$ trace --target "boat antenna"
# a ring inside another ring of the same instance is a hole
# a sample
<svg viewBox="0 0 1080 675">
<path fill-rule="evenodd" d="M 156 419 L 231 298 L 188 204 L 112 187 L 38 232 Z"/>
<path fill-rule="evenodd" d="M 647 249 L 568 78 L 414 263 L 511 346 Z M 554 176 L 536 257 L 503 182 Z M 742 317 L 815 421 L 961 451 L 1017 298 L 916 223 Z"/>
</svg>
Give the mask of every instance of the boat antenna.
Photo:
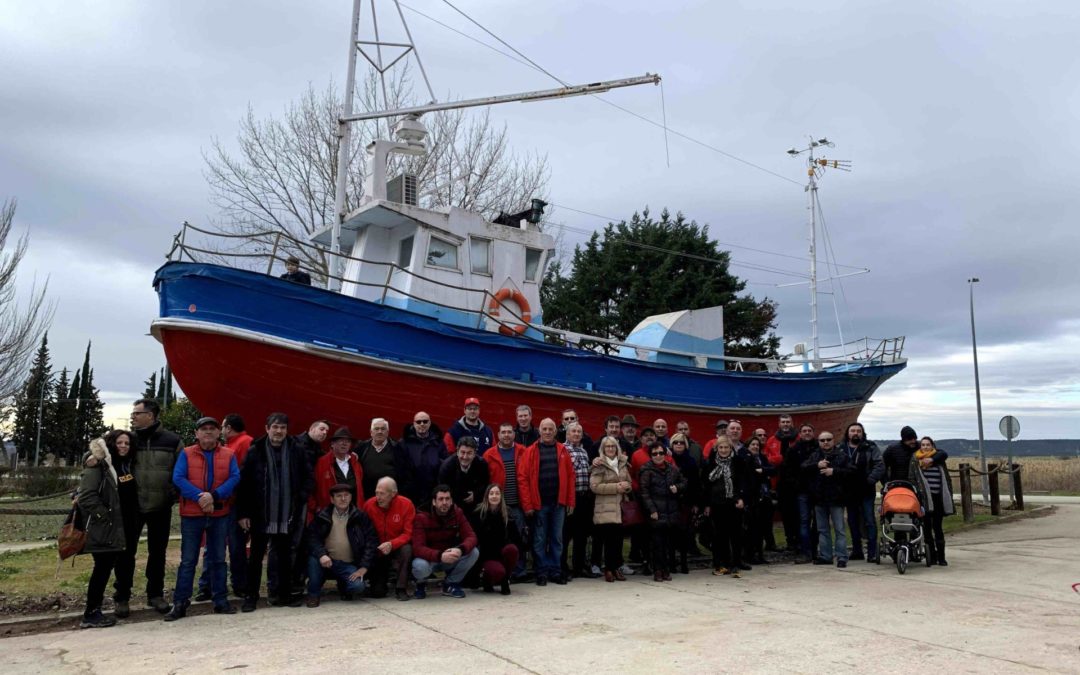
<svg viewBox="0 0 1080 675">
<path fill-rule="evenodd" d="M 828 168 L 851 172 L 851 162 L 847 160 L 838 160 L 815 157 L 815 148 L 836 146 L 825 137 L 816 140 L 811 136 L 806 147 L 799 149 L 793 147 L 786 151 L 789 156 L 796 157 L 805 154 L 808 159 L 807 169 L 808 183 L 804 189 L 809 195 L 810 224 L 809 237 L 809 281 L 810 291 L 812 368 L 816 371 L 821 369 L 822 365 L 820 351 L 818 329 L 818 295 L 817 284 L 816 233 L 817 227 L 816 216 L 818 211 L 817 194 L 817 180 Z"/>
</svg>

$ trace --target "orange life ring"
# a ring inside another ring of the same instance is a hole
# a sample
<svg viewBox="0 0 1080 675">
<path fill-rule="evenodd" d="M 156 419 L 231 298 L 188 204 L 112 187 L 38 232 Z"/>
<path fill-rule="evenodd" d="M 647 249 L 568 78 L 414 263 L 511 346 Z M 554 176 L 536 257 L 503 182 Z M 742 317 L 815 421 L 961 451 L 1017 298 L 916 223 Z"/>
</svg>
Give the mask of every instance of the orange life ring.
<svg viewBox="0 0 1080 675">
<path fill-rule="evenodd" d="M 509 299 L 517 304 L 521 313 L 521 319 L 526 323 L 517 325 L 512 328 L 505 325 L 500 325 L 499 332 L 508 336 L 524 334 L 527 329 L 527 323 L 531 322 L 531 308 L 527 300 L 520 291 L 503 288 L 494 294 L 488 305 L 489 315 L 493 317 L 499 317 L 501 303 Z"/>
</svg>

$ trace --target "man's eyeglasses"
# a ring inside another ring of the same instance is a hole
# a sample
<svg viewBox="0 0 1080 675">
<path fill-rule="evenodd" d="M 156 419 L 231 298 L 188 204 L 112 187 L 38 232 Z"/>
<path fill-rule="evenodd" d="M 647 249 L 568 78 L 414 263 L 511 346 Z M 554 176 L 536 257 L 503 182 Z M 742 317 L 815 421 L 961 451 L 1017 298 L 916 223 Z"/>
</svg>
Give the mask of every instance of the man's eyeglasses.
<svg viewBox="0 0 1080 675">
<path fill-rule="evenodd" d="M 430 420 L 417 420 L 413 423 L 418 424 L 430 424 Z"/>
<path fill-rule="evenodd" d="M 820 438 L 819 441 L 826 443 L 832 443 L 834 439 L 830 437 L 828 438 Z"/>
<path fill-rule="evenodd" d="M 673 440 L 672 445 L 686 445 L 686 443 L 682 441 L 674 441 Z"/>
<path fill-rule="evenodd" d="M 649 454 L 654 457 L 658 456 L 662 456 L 666 455 L 666 451 L 655 451 Z"/>
</svg>

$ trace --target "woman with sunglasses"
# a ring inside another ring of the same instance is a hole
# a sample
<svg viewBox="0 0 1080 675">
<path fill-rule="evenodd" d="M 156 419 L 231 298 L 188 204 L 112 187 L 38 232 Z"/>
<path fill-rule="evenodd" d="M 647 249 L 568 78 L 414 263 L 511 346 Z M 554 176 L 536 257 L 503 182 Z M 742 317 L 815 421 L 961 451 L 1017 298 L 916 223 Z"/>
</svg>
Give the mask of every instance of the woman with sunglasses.
<svg viewBox="0 0 1080 675">
<path fill-rule="evenodd" d="M 687 483 L 685 478 L 669 457 L 663 446 L 658 443 L 649 449 L 650 461 L 641 468 L 639 476 L 640 493 L 649 516 L 648 522 L 651 538 L 651 554 L 654 581 L 671 581 L 670 570 L 674 561 L 674 530 L 678 527 L 680 514 L 680 502 L 685 494 Z"/>
<path fill-rule="evenodd" d="M 679 523 L 674 533 L 675 547 L 679 555 L 678 571 L 683 574 L 689 574 L 687 559 L 690 551 L 693 546 L 694 522 L 697 518 L 700 488 L 699 464 L 692 455 L 689 438 L 681 432 L 671 436 L 671 458 L 687 482 L 684 498 L 680 501 L 680 512 Z"/>
</svg>

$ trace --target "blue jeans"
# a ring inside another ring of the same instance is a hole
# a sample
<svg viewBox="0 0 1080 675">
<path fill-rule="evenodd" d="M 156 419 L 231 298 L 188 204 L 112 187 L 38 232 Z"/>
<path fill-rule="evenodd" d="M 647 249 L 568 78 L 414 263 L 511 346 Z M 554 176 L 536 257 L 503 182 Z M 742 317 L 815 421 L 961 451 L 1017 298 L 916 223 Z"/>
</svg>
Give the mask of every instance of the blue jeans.
<svg viewBox="0 0 1080 675">
<path fill-rule="evenodd" d="M 813 506 L 812 507 L 810 495 L 805 493 L 799 493 L 797 498 L 799 517 L 799 552 L 803 555 L 808 556 L 812 555 L 810 536 L 810 523 Z"/>
<path fill-rule="evenodd" d="M 510 517 L 514 522 L 523 541 L 527 532 L 527 523 L 525 515 L 520 506 L 508 506 L 508 512 Z M 526 551 L 522 550 L 519 555 L 517 564 L 512 572 L 512 577 L 519 577 L 526 573 Z"/>
<path fill-rule="evenodd" d="M 421 558 L 414 558 L 412 562 L 413 576 L 417 583 L 423 583 L 434 573 L 440 571 L 446 571 L 446 583 L 460 584 L 479 558 L 479 549 L 475 547 L 468 554 L 464 555 L 453 565 L 441 562 L 433 563 Z"/>
<path fill-rule="evenodd" d="M 307 591 L 309 595 L 319 596 L 326 577 L 334 579 L 337 583 L 339 591 L 352 594 L 361 594 L 367 586 L 366 579 L 362 578 L 350 581 L 349 577 L 357 571 L 357 566 L 338 560 L 332 560 L 331 568 L 323 568 L 318 558 L 313 555 L 309 557 Z"/>
<path fill-rule="evenodd" d="M 816 505 L 815 512 L 819 534 L 818 557 L 823 560 L 832 561 L 835 552 L 836 560 L 846 562 L 848 558 L 845 525 L 844 507 L 840 505 Z M 830 532 L 830 524 L 835 535 L 835 543 L 833 536 Z"/>
<path fill-rule="evenodd" d="M 229 560 L 228 569 L 231 580 L 231 587 L 236 590 L 242 591 L 246 588 L 247 542 L 247 533 L 238 526 L 235 510 L 231 510 L 229 514 L 225 517 L 228 521 L 226 528 L 226 542 Z M 203 552 L 204 562 L 198 582 L 199 591 L 210 589 L 210 568 L 205 559 L 206 551 L 204 547 Z"/>
<path fill-rule="evenodd" d="M 543 506 L 535 512 L 533 522 L 533 534 L 534 568 L 538 576 L 555 578 L 561 575 L 561 565 L 560 561 L 563 544 L 562 540 L 566 509 L 562 505 L 556 504 Z"/>
<path fill-rule="evenodd" d="M 875 497 L 872 493 L 871 495 L 850 500 L 847 506 L 847 521 L 851 532 L 852 544 L 852 555 L 862 556 L 862 539 L 865 535 L 868 542 L 867 547 L 867 557 L 874 558 L 878 553 L 878 546 L 876 522 L 874 513 Z"/>
<path fill-rule="evenodd" d="M 195 572 L 204 533 L 206 538 L 206 548 L 205 565 L 211 569 L 211 586 L 214 606 L 222 606 L 228 603 L 224 557 L 226 528 L 229 519 L 224 516 L 219 517 L 203 516 L 182 516 L 181 521 L 181 561 L 178 569 L 173 599 L 175 604 L 187 603 L 192 595 Z"/>
</svg>

